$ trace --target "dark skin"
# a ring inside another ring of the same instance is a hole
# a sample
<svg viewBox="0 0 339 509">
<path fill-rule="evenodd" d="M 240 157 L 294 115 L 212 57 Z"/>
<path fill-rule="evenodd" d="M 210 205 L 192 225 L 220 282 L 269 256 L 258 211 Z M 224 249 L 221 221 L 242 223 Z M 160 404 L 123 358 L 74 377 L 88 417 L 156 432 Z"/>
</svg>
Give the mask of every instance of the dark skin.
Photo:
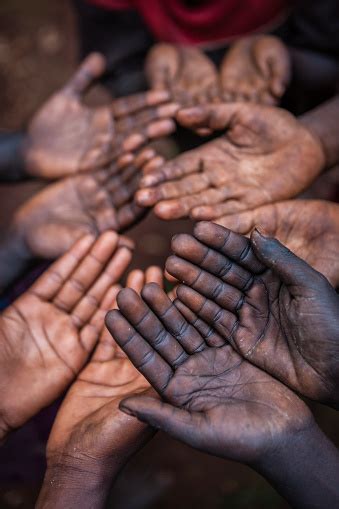
<svg viewBox="0 0 339 509">
<path fill-rule="evenodd" d="M 104 328 L 103 320 L 107 310 L 111 308 L 116 296 L 111 286 L 119 280 L 131 260 L 131 242 L 120 237 L 114 232 L 106 232 L 96 239 L 88 235 L 79 240 L 65 255 L 48 268 L 44 274 L 21 296 L 2 313 L 0 321 L 1 346 L 0 350 L 1 380 L 1 408 L 0 439 L 4 439 L 10 431 L 19 427 L 62 394 L 86 363 Z"/>
<path fill-rule="evenodd" d="M 223 101 L 247 101 L 270 105 L 277 104 L 284 93 L 290 80 L 291 71 L 290 66 L 290 60 L 287 48 L 277 37 L 266 35 L 258 35 L 256 36 L 246 37 L 235 42 L 225 55 L 221 65 L 220 74 L 220 86 L 221 90 L 220 94 Z"/>
<path fill-rule="evenodd" d="M 151 284 L 144 287 L 141 298 L 132 290 L 124 290 L 117 295 L 120 311 L 113 311 L 108 314 L 106 320 L 109 330 L 137 368 L 142 372 L 164 401 L 143 395 L 130 397 L 120 403 L 120 407 L 124 412 L 168 433 L 175 438 L 203 451 L 249 464 L 268 479 L 280 493 L 295 507 L 306 509 L 320 509 L 338 504 L 338 452 L 317 427 L 306 405 L 286 387 L 242 358 L 229 344 L 217 347 L 211 343 L 211 335 L 198 335 L 157 285 Z"/>
<path fill-rule="evenodd" d="M 308 186 L 322 170 L 325 164 L 325 157 L 321 141 L 287 111 L 281 109 L 245 103 L 211 105 L 183 110 L 177 114 L 179 122 L 192 129 L 207 128 L 214 130 L 226 130 L 220 137 L 195 149 L 180 155 L 156 171 L 146 172 L 140 184 L 140 189 L 136 195 L 136 201 L 141 206 L 154 206 L 155 213 L 163 219 L 173 219 L 189 216 L 194 219 L 213 219 L 221 216 L 255 208 L 259 206 L 295 196 Z"/>
<path fill-rule="evenodd" d="M 14 219 L 14 229 L 16 237 L 21 238 L 32 257 L 36 256 L 44 258 L 55 258 L 63 253 L 79 238 L 85 234 L 97 234 L 109 229 L 120 231 L 128 228 L 144 215 L 145 210 L 135 204 L 133 198 L 140 179 L 140 168 L 145 164 L 151 164 L 155 154 L 152 149 L 146 149 L 130 164 L 124 164 L 122 168 L 117 164 L 113 164 L 108 168 L 63 179 L 50 185 L 35 195 L 18 210 Z"/>
<path fill-rule="evenodd" d="M 219 94 L 218 75 L 217 70 L 212 61 L 198 48 L 177 46 L 165 43 L 161 43 L 154 46 L 150 51 L 147 57 L 146 66 L 146 73 L 151 88 L 155 90 L 170 90 L 173 100 L 183 106 L 191 106 L 197 104 L 204 104 L 218 99 Z"/>
<path fill-rule="evenodd" d="M 134 150 L 150 139 L 169 134 L 175 127 L 171 118 L 178 107 L 168 102 L 169 93 L 165 91 L 154 91 L 114 100 L 110 105 L 91 108 L 81 102 L 86 91 L 104 72 L 106 64 L 103 55 L 93 53 L 87 57 L 66 85 L 49 99 L 35 115 L 29 125 L 23 153 L 27 174 L 48 179 L 53 179 L 99 168 L 110 163 L 125 151 Z"/>
<path fill-rule="evenodd" d="M 150 392 L 149 384 L 143 376 L 138 372 L 118 346 L 105 327 L 98 344 L 90 361 L 78 375 L 68 392 L 59 410 L 47 444 L 47 470 L 37 505 L 38 508 L 49 507 L 66 509 L 75 507 L 90 508 L 105 507 L 105 502 L 113 479 L 130 457 L 152 437 L 155 432 L 149 426 L 127 415 L 119 410 L 120 401 L 129 395 Z M 126 285 L 138 293 L 146 283 L 155 282 L 162 286 L 163 273 L 159 267 L 149 267 L 146 271 L 136 270 L 129 273 Z M 110 292 L 114 300 L 121 287 L 115 284 Z M 116 307 L 116 302 L 110 305 Z"/>
<path fill-rule="evenodd" d="M 317 270 L 326 276 L 334 287 L 339 286 L 339 271 L 338 262 L 339 242 L 339 205 L 329 202 L 317 200 L 289 200 L 259 207 L 253 210 L 217 218 L 214 222 L 242 234 L 249 235 L 256 225 L 271 237 L 275 237 L 297 255 Z"/>
<path fill-rule="evenodd" d="M 180 235 L 173 239 L 172 247 L 176 255 L 169 258 L 166 265 L 166 270 L 184 284 L 177 288 L 177 297 L 193 313 L 226 341 L 230 342 L 236 351 L 244 358 L 262 369 L 302 395 L 338 408 L 339 367 L 338 362 L 339 327 L 338 312 L 339 298 L 334 289 L 323 276 L 277 241 L 254 231 L 249 239 L 212 223 L 202 222 L 195 227 L 194 236 Z"/>
</svg>

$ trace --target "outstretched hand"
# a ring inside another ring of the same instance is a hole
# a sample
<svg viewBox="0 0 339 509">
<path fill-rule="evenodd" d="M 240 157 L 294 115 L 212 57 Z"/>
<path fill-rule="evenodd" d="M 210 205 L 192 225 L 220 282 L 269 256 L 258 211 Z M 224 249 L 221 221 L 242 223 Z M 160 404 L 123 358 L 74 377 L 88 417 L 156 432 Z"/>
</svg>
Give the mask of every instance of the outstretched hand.
<svg viewBox="0 0 339 509">
<path fill-rule="evenodd" d="M 173 100 L 183 106 L 189 106 L 207 103 L 218 99 L 219 95 L 218 77 L 217 70 L 213 63 L 200 49 L 191 47 L 181 47 L 165 43 L 161 43 L 154 46 L 149 53 L 146 62 L 146 73 L 151 88 L 155 90 L 170 90 Z"/>
<path fill-rule="evenodd" d="M 325 158 L 321 142 L 293 116 L 282 109 L 243 103 L 211 105 L 179 111 L 177 117 L 180 123 L 193 129 L 206 128 L 226 131 L 220 137 L 195 149 L 180 155 L 157 170 L 146 172 L 140 184 L 140 189 L 135 196 L 139 206 L 154 207 L 155 214 L 163 219 L 174 219 L 188 216 L 199 220 L 204 219 L 208 220 L 249 209 L 295 196 L 307 187 L 321 171 L 325 164 Z"/>
<path fill-rule="evenodd" d="M 176 128 L 171 118 L 177 109 L 175 105 L 169 103 L 169 93 L 165 91 L 152 91 L 114 100 L 110 105 L 92 108 L 85 105 L 82 101 L 83 95 L 96 79 L 104 73 L 106 63 L 102 55 L 95 53 L 87 57 L 66 85 L 52 96 L 35 115 L 29 125 L 24 155 L 28 174 L 35 176 L 53 179 L 99 168 L 114 160 L 124 151 L 134 150 L 151 139 L 171 133 Z"/>
<path fill-rule="evenodd" d="M 177 235 L 172 242 L 172 247 L 176 255 L 169 258 L 166 265 L 166 270 L 184 284 L 176 288 L 181 312 L 188 308 L 196 327 L 201 322 L 210 329 L 210 334 L 218 333 L 224 340 L 229 342 L 242 357 L 281 381 L 302 395 L 338 408 L 339 404 L 338 393 L 338 367 L 339 324 L 338 313 L 339 297 L 326 279 L 276 240 L 264 236 L 257 231 L 252 232 L 251 240 L 213 223 L 202 222 L 195 227 L 194 235 Z"/>
<path fill-rule="evenodd" d="M 213 221 L 240 234 L 249 235 L 253 228 L 257 226 L 270 236 L 276 238 L 288 247 L 291 251 L 304 260 L 315 269 L 324 274 L 334 287 L 339 286 L 339 262 L 338 258 L 339 246 L 339 205 L 331 202 L 316 200 L 288 200 L 259 207 L 255 209 L 240 213 L 221 217 Z"/>
<path fill-rule="evenodd" d="M 283 385 L 245 360 L 217 335 L 201 334 L 186 321 L 166 295 L 157 285 L 151 284 L 144 287 L 141 298 L 132 290 L 122 290 L 117 299 L 120 311 L 112 311 L 107 315 L 106 322 L 113 336 L 137 368 L 148 380 L 165 402 L 144 395 L 126 399 L 120 404 L 121 409 L 156 428 L 162 429 L 177 439 L 208 453 L 252 464 L 260 461 L 264 455 L 273 450 L 292 434 L 297 433 L 312 422 L 311 415 L 304 403 Z"/>
<path fill-rule="evenodd" d="M 24 242 L 32 256 L 52 259 L 63 254 L 78 239 L 88 233 L 95 235 L 109 229 L 121 231 L 131 226 L 145 214 L 145 209 L 137 205 L 134 201 L 134 194 L 138 187 L 140 179 L 140 169 L 144 164 L 151 164 L 155 159 L 155 152 L 149 148 L 144 150 L 131 162 L 122 167 L 118 164 L 113 164 L 107 168 L 88 173 L 66 178 L 50 185 L 38 193 L 20 207 L 15 216 L 14 227 L 18 237 Z"/>
<path fill-rule="evenodd" d="M 120 237 L 115 232 L 106 232 L 96 240 L 88 235 L 79 240 L 64 256 L 57 261 L 35 282 L 33 286 L 4 311 L 0 318 L 1 412 L 0 430 L 2 439 L 13 429 L 18 428 L 43 408 L 59 397 L 83 367 L 100 336 L 104 327 L 104 316 L 111 306 L 115 296 L 112 285 L 119 280 L 131 260 L 131 241 Z"/>
<path fill-rule="evenodd" d="M 220 75 L 221 87 L 221 97 L 223 101 L 235 102 L 240 101 L 247 101 L 270 105 L 276 105 L 284 93 L 291 77 L 291 69 L 290 60 L 287 48 L 277 37 L 268 35 L 257 35 L 241 39 L 233 44 L 226 54 L 221 65 Z"/>
</svg>

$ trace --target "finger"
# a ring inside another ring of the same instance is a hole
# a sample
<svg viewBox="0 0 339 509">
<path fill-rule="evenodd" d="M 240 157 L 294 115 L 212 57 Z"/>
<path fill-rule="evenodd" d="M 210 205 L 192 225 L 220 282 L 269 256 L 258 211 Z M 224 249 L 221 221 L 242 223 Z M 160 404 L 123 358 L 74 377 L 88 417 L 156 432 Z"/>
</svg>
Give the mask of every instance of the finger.
<svg viewBox="0 0 339 509">
<path fill-rule="evenodd" d="M 247 211 L 245 212 L 231 215 L 223 216 L 219 218 L 214 220 L 214 223 L 220 225 L 229 229 L 235 232 L 245 235 L 249 233 L 252 229 L 256 223 L 254 211 Z"/>
<path fill-rule="evenodd" d="M 223 281 L 235 287 L 244 292 L 248 290 L 253 281 L 253 275 L 249 272 L 224 255 L 200 242 L 192 236 L 187 234 L 181 234 L 173 236 L 171 246 L 173 252 L 180 257 L 190 262 L 214 275 Z"/>
<path fill-rule="evenodd" d="M 166 330 L 180 343 L 187 353 L 191 355 L 204 349 L 206 345 L 200 335 L 183 317 L 163 290 L 161 290 L 159 286 L 154 283 L 146 285 L 143 289 L 141 294 L 143 299 L 165 327 Z M 185 355 L 184 357 L 185 361 L 187 358 Z"/>
<path fill-rule="evenodd" d="M 207 222 L 199 222 L 194 229 L 194 237 L 206 245 L 220 252 L 234 261 L 244 268 L 253 273 L 261 273 L 266 267 L 259 261 L 251 247 L 251 242 L 245 237 L 213 223 Z"/>
<path fill-rule="evenodd" d="M 129 202 L 131 203 L 126 203 L 123 207 L 118 210 L 117 215 L 117 220 L 119 227 L 119 231 L 122 231 L 130 227 L 139 220 L 147 213 L 147 209 L 140 207 L 134 202 Z"/>
<path fill-rule="evenodd" d="M 165 164 L 161 169 L 153 173 L 148 174 L 144 176 L 139 187 L 144 188 L 152 187 L 168 180 L 178 179 L 186 175 L 199 172 L 202 164 L 201 158 L 195 151 L 188 151 Z M 142 196 L 140 190 L 140 202 Z"/>
<path fill-rule="evenodd" d="M 160 168 L 165 164 L 165 160 L 164 157 L 158 155 L 155 157 L 143 166 L 142 170 L 143 172 L 143 174 L 154 171 Z"/>
<path fill-rule="evenodd" d="M 143 271 L 139 269 L 135 269 L 129 273 L 126 282 L 126 288 L 128 288 L 132 289 L 139 295 L 145 283 L 145 275 Z"/>
<path fill-rule="evenodd" d="M 163 289 L 164 283 L 163 278 L 164 280 L 164 275 L 162 270 L 160 267 L 156 266 L 151 266 L 146 269 L 145 274 L 145 282 L 146 284 L 153 283 L 157 284 L 161 289 Z"/>
<path fill-rule="evenodd" d="M 145 64 L 145 72 L 152 89 L 161 89 L 168 88 L 178 72 L 178 68 L 180 63 L 180 55 L 178 50 L 174 45 L 163 43 L 158 43 L 152 47 L 147 56 Z"/>
<path fill-rule="evenodd" d="M 145 422 L 156 429 L 160 429 L 169 434 L 174 438 L 182 441 L 193 447 L 201 448 L 202 423 L 204 418 L 202 413 L 191 413 L 186 410 L 177 408 L 176 407 L 153 398 L 142 396 L 137 396 L 123 400 L 120 404 L 120 409 L 129 415 L 137 417 L 140 421 Z"/>
<path fill-rule="evenodd" d="M 90 287 L 96 280 L 103 270 L 106 264 L 116 249 L 118 242 L 118 236 L 115 232 L 107 231 L 100 236 L 94 244 L 89 252 L 62 287 L 54 298 L 54 304 L 69 313 L 77 303 L 87 292 Z"/>
<path fill-rule="evenodd" d="M 223 193 L 225 196 L 224 200 L 220 203 L 216 203 L 212 205 L 209 204 L 210 202 L 206 205 L 203 204 L 203 200 L 195 206 L 191 213 L 192 218 L 198 221 L 208 221 L 213 220 L 225 215 L 243 211 L 245 207 L 243 201 L 236 198 L 234 194 L 234 190 L 230 189 L 223 189 L 219 191 L 218 196 L 222 196 Z M 235 199 L 231 199 L 232 196 Z"/>
<path fill-rule="evenodd" d="M 31 287 L 30 290 L 40 297 L 41 299 L 48 300 L 52 299 L 62 287 L 75 269 L 89 252 L 95 241 L 95 237 L 91 235 L 86 235 L 77 241 L 69 251 L 58 260 L 51 265 L 37 280 Z"/>
<path fill-rule="evenodd" d="M 84 93 L 94 80 L 98 79 L 104 72 L 106 67 L 106 61 L 104 56 L 99 53 L 91 53 L 82 63 L 77 70 L 73 76 L 69 81 L 64 88 L 65 91 L 69 93 L 74 95 L 79 96 Z"/>
<path fill-rule="evenodd" d="M 191 108 L 181 109 L 177 113 L 176 117 L 179 123 L 185 127 L 193 129 L 204 128 L 208 128 L 213 130 L 223 130 L 228 128 L 238 113 L 243 107 L 243 105 L 234 103 L 225 103 L 221 104 L 209 104 L 205 106 L 200 106 Z"/>
<path fill-rule="evenodd" d="M 100 306 L 100 303 L 106 293 L 112 285 L 118 282 L 130 263 L 132 258 L 132 252 L 124 246 L 115 252 L 113 257 L 107 265 L 105 269 L 89 290 L 73 309 L 72 314 L 72 321 L 78 328 L 82 327 L 91 319 L 93 315 Z"/>
<path fill-rule="evenodd" d="M 166 266 L 166 270 L 169 272 L 183 283 L 194 289 L 202 295 L 217 303 L 221 308 L 234 312 L 240 310 L 244 301 L 244 296 L 242 292 L 226 283 L 225 283 L 220 279 L 187 261 L 175 256 L 171 256 L 167 259 Z"/>
<path fill-rule="evenodd" d="M 116 121 L 115 126 L 117 132 L 120 133 L 128 131 L 133 131 L 135 132 L 141 130 L 145 126 L 147 126 L 151 123 L 163 119 L 173 118 L 178 110 L 178 105 L 174 103 L 170 103 L 155 107 L 149 107 L 143 110 L 132 115 L 127 115 L 120 118 Z"/>
<path fill-rule="evenodd" d="M 213 347 L 219 347 L 225 345 L 225 339 L 216 332 L 213 326 L 209 325 L 205 322 L 196 314 L 192 311 L 180 300 L 177 297 L 174 301 L 174 305 L 190 324 L 197 330 L 208 346 Z"/>
<path fill-rule="evenodd" d="M 152 91 L 140 93 L 120 98 L 114 100 L 111 106 L 111 110 L 115 118 L 118 118 L 125 115 L 129 115 L 147 107 L 157 105 L 170 100 L 170 96 L 169 92 L 165 90 L 159 91 Z"/>
<path fill-rule="evenodd" d="M 117 300 L 120 311 L 123 315 L 131 324 L 134 328 L 171 367 L 175 368 L 182 364 L 188 357 L 185 351 L 180 344 L 170 333 L 164 326 L 153 312 L 137 294 L 137 293 L 130 289 L 124 289 L 118 295 Z"/>
<path fill-rule="evenodd" d="M 207 324 L 223 338 L 224 342 L 228 340 L 234 346 L 233 334 L 234 335 L 239 324 L 238 319 L 235 314 L 221 307 L 213 301 L 205 297 L 188 286 L 183 285 L 179 285 L 177 289 L 177 299 L 183 303 L 187 307 L 196 315 Z M 209 341 L 216 339 L 218 341 L 217 345 L 211 345 L 214 346 L 220 346 L 219 339 L 214 337 L 212 331 L 206 331 L 206 335 L 209 336 Z"/>
<path fill-rule="evenodd" d="M 298 257 L 285 246 L 276 239 L 265 236 L 255 228 L 251 235 L 251 244 L 257 257 L 269 268 L 273 270 L 287 286 L 310 286 L 314 287 L 319 285 L 320 281 L 324 281 L 328 284 L 327 280 L 320 273 L 316 271 L 302 259 Z"/>
<path fill-rule="evenodd" d="M 162 393 L 166 388 L 173 375 L 173 371 L 169 365 L 133 327 L 119 311 L 113 310 L 106 315 L 106 325 L 115 340 L 129 358 L 134 365 L 145 377 L 158 393 Z"/>
<path fill-rule="evenodd" d="M 112 193 L 111 198 L 114 207 L 120 209 L 124 205 L 129 202 L 133 199 L 135 193 L 139 187 L 140 175 L 136 174 L 131 180 L 121 185 L 119 189 Z"/>
<path fill-rule="evenodd" d="M 136 150 L 138 148 L 148 141 L 148 140 L 166 136 L 174 132 L 176 128 L 175 122 L 170 119 L 165 119 L 152 122 L 147 126 L 142 127 L 144 128 L 139 128 L 137 133 L 133 133 L 126 137 L 121 144 L 120 150 L 128 152 Z"/>
<path fill-rule="evenodd" d="M 207 189 L 210 183 L 207 174 L 193 174 L 174 181 L 161 184 L 156 187 L 147 189 L 148 196 L 146 204 L 149 206 L 164 200 L 169 200 L 183 196 L 185 197 L 201 191 Z M 141 190 L 138 195 L 138 201 L 140 204 L 140 198 Z M 143 196 L 146 196 L 146 190 L 144 190 Z"/>
</svg>

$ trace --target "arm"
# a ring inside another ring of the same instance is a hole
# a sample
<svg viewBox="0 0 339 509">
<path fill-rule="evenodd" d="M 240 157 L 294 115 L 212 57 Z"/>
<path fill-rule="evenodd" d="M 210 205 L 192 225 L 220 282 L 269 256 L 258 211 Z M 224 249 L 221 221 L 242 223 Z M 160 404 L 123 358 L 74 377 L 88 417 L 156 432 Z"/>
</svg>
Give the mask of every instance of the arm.
<svg viewBox="0 0 339 509">
<path fill-rule="evenodd" d="M 20 132 L 15 133 L 0 133 L 0 181 L 18 181 L 22 180 L 26 177 L 25 170 L 24 148 L 25 134 Z"/>
<path fill-rule="evenodd" d="M 321 509 L 327 507 L 337 507 L 339 503 L 339 452 L 318 427 L 315 423 L 306 430 L 287 438 L 282 446 L 276 450 L 274 454 L 268 455 L 256 470 L 267 479 L 282 496 L 294 507 L 301 509 Z"/>
<path fill-rule="evenodd" d="M 339 114 L 339 95 L 335 96 L 335 97 L 303 115 L 299 119 L 310 131 L 320 139 L 324 150 L 326 161 L 325 167 L 327 169 L 332 167 L 339 162 L 339 139 L 337 129 Z"/>
<path fill-rule="evenodd" d="M 0 243 L 0 292 L 7 288 L 7 286 L 21 274 L 32 258 L 32 254 L 29 250 L 24 240 L 21 236 L 16 227 L 12 225 L 1 240 Z"/>
</svg>

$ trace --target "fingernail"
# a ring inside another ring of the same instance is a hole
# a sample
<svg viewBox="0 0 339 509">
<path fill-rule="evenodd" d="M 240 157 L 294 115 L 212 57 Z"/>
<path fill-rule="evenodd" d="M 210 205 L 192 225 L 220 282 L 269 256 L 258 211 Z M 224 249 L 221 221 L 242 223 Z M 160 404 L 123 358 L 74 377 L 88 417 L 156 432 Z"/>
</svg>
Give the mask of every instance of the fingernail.
<svg viewBox="0 0 339 509">
<path fill-rule="evenodd" d="M 136 417 L 135 416 L 136 414 L 129 408 L 124 405 L 120 404 L 119 407 L 120 410 L 126 414 L 130 416 Z"/>
</svg>

